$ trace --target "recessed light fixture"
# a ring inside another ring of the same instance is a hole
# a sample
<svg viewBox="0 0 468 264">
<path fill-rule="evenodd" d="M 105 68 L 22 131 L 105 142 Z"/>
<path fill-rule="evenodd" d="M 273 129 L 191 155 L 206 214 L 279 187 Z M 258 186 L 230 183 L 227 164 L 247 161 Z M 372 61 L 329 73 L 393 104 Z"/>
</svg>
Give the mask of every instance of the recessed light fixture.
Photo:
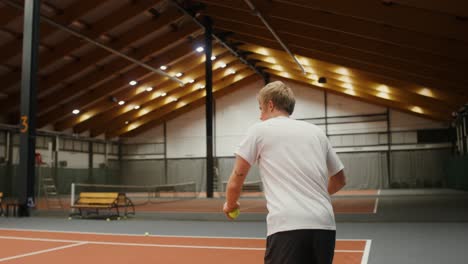
<svg viewBox="0 0 468 264">
<path fill-rule="evenodd" d="M 76 109 L 75 109 L 71 112 L 75 115 L 76 115 L 80 113 L 80 110 Z"/>
<path fill-rule="evenodd" d="M 179 72 L 175 74 L 176 77 L 180 77 L 184 74 L 180 72 Z"/>
<path fill-rule="evenodd" d="M 221 63 L 220 66 L 221 68 L 225 68 L 227 65 L 225 63 Z"/>
<path fill-rule="evenodd" d="M 128 83 L 132 86 L 135 86 L 137 83 L 137 81 L 133 80 Z"/>
<path fill-rule="evenodd" d="M 231 69 L 227 72 L 230 74 L 234 74 L 237 72 L 235 70 Z"/>
<path fill-rule="evenodd" d="M 151 92 L 153 89 L 153 87 L 147 87 L 146 90 L 147 92 Z"/>
<path fill-rule="evenodd" d="M 165 70 L 167 70 L 167 66 L 163 65 L 159 67 L 161 68 L 160 69 L 164 71 Z"/>
<path fill-rule="evenodd" d="M 214 61 L 216 58 L 217 57 L 213 55 L 212 57 L 211 55 L 211 61 Z"/>
<path fill-rule="evenodd" d="M 327 81 L 326 77 L 319 77 L 318 82 L 319 83 L 323 84 L 327 83 Z"/>
<path fill-rule="evenodd" d="M 200 53 L 204 51 L 204 48 L 200 46 L 196 48 L 196 51 Z"/>
<path fill-rule="evenodd" d="M 166 96 L 167 94 L 164 92 L 163 92 L 159 95 L 162 97 Z"/>
<path fill-rule="evenodd" d="M 171 101 L 174 102 L 178 101 L 178 99 L 176 98 L 172 98 Z"/>
<path fill-rule="evenodd" d="M 136 110 L 140 109 L 140 106 L 139 105 L 135 105 L 133 108 Z"/>
<path fill-rule="evenodd" d="M 188 79 L 188 83 L 194 83 L 194 79 L 190 79 L 189 81 Z"/>
<path fill-rule="evenodd" d="M 125 103 L 126 102 L 122 100 L 117 103 L 120 105 L 124 105 Z"/>
<path fill-rule="evenodd" d="M 200 90 L 205 88 L 205 85 L 200 85 L 199 84 L 198 89 L 200 89 Z"/>
<path fill-rule="evenodd" d="M 125 121 L 125 123 L 127 126 L 130 122 L 129 121 Z"/>
</svg>

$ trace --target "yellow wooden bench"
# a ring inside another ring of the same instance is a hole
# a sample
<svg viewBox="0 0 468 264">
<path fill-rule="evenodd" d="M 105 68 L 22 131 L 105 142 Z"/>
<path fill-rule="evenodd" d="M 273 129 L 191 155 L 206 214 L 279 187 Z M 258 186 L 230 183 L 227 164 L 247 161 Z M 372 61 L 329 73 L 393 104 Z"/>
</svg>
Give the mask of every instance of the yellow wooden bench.
<svg viewBox="0 0 468 264">
<path fill-rule="evenodd" d="M 103 209 L 111 211 L 115 208 L 116 214 L 108 216 L 119 216 L 119 207 L 118 203 L 119 193 L 115 192 L 82 192 L 71 208 L 78 209 L 80 216 L 84 216 L 83 213 L 86 212 L 88 216 L 93 213 L 99 216 L 99 209 Z M 76 213 L 72 213 L 71 215 L 76 215 Z"/>
</svg>

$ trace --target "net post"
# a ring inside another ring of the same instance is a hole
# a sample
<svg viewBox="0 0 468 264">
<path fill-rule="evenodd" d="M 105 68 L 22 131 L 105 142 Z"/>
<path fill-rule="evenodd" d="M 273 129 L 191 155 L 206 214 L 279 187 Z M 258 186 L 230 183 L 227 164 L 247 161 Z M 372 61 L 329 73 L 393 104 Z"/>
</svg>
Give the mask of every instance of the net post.
<svg viewBox="0 0 468 264">
<path fill-rule="evenodd" d="M 74 207 L 73 209 L 75 198 L 75 183 L 72 183 L 71 186 L 71 199 L 70 197 L 71 212 L 74 212 Z"/>
</svg>

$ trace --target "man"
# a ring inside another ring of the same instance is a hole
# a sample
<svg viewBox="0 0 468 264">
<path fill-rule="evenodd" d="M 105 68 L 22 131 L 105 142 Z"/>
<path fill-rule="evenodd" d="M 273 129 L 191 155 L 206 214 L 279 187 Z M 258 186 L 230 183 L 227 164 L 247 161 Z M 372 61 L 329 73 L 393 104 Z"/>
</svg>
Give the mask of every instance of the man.
<svg viewBox="0 0 468 264">
<path fill-rule="evenodd" d="M 268 84 L 259 91 L 258 98 L 262 122 L 251 127 L 236 153 L 236 159 L 233 171 L 229 179 L 226 192 L 226 201 L 223 210 L 228 218 L 230 212 L 240 207 L 239 199 L 243 183 L 251 166 L 258 162 L 268 208 L 267 225 L 267 247 L 265 257 L 265 264 L 299 264 L 304 263 L 331 264 L 333 259 L 336 235 L 336 228 L 330 195 L 335 193 L 345 186 L 345 179 L 342 164 L 322 130 L 313 124 L 288 118 L 293 112 L 295 104 L 294 94 L 290 88 L 280 81 L 276 81 Z"/>
</svg>

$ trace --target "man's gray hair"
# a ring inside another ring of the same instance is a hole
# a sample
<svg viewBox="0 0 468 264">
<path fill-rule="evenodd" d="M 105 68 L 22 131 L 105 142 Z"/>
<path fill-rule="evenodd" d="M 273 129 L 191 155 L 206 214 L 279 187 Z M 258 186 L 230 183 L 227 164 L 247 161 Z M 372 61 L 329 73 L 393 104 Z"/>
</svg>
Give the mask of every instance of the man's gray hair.
<svg viewBox="0 0 468 264">
<path fill-rule="evenodd" d="M 286 111 L 290 115 L 293 113 L 295 105 L 295 99 L 293 91 L 286 85 L 280 81 L 275 81 L 268 84 L 262 88 L 258 94 L 258 99 L 261 104 L 266 104 L 271 100 L 276 108 L 282 111 Z"/>
</svg>

